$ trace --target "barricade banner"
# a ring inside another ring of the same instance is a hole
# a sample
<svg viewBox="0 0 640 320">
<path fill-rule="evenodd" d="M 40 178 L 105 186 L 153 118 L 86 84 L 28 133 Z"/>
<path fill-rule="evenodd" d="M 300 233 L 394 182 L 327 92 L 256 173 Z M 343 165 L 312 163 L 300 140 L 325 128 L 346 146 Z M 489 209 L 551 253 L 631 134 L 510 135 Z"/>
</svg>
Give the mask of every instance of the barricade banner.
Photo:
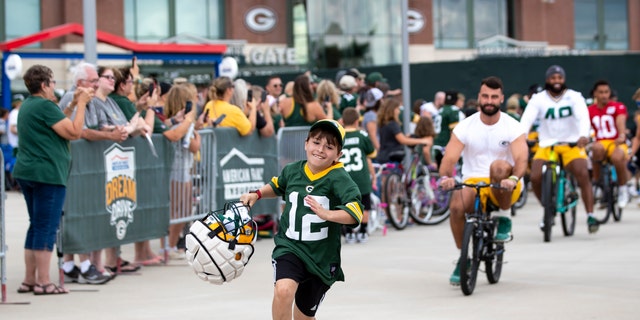
<svg viewBox="0 0 640 320">
<path fill-rule="evenodd" d="M 172 145 L 160 134 L 156 134 L 151 137 L 159 158 L 154 157 L 147 141 L 141 137 L 130 138 L 122 143 L 115 143 L 111 141 L 94 141 L 78 140 L 71 142 L 72 164 L 67 190 L 62 226 L 62 242 L 61 247 L 64 253 L 84 253 L 94 250 L 161 237 L 167 234 L 170 219 L 169 178 L 173 157 Z"/>
<path fill-rule="evenodd" d="M 249 136 L 241 137 L 236 129 L 226 128 L 215 128 L 217 147 L 216 168 L 217 176 L 216 193 L 215 197 L 217 207 L 221 209 L 225 202 L 237 200 L 242 194 L 258 188 L 269 182 L 272 177 L 279 175 L 276 136 L 268 137 L 260 137 L 257 132 Z M 266 213 L 270 214 L 279 213 L 279 199 L 260 199 L 252 209 L 251 214 L 253 215 Z"/>
</svg>

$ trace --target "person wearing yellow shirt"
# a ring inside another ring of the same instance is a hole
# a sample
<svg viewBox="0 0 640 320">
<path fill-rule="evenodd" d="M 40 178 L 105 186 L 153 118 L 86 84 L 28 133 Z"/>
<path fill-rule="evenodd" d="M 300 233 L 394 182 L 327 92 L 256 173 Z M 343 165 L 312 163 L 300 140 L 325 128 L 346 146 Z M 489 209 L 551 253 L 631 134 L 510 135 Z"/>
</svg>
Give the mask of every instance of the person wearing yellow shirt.
<svg viewBox="0 0 640 320">
<path fill-rule="evenodd" d="M 229 102 L 234 92 L 234 87 L 233 83 L 229 77 L 220 77 L 215 79 L 209 91 L 209 96 L 211 100 L 203 107 L 208 119 L 205 126 L 211 126 L 220 116 L 225 115 L 224 119 L 216 127 L 232 127 L 236 128 L 241 136 L 246 136 L 252 133 L 255 128 L 251 123 L 255 123 L 256 111 L 256 106 L 255 101 L 247 101 L 247 107 L 251 110 L 248 118 L 244 113 L 240 107 L 230 104 Z"/>
</svg>

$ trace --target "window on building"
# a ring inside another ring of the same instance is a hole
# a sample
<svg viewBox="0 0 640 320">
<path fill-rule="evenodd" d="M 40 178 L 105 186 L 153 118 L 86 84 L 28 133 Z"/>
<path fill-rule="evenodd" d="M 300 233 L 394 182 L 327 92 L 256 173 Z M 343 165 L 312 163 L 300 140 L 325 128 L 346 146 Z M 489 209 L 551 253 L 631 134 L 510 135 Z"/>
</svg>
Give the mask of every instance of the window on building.
<svg viewBox="0 0 640 320">
<path fill-rule="evenodd" d="M 627 7 L 627 0 L 575 0 L 575 48 L 580 49 L 603 50 L 628 50 L 628 30 Z"/>
<path fill-rule="evenodd" d="M 29 35 L 41 31 L 40 14 L 40 0 L 7 0 L 5 3 L 5 15 L 4 19 L 5 27 L 5 40 L 9 40 Z M 31 47 L 40 47 L 39 43 L 28 46 Z"/>
<path fill-rule="evenodd" d="M 125 36 L 132 40 L 140 42 L 155 42 L 182 34 L 211 39 L 218 39 L 223 38 L 222 31 L 223 13 L 222 0 L 125 0 Z M 177 40 L 181 42 L 197 42 L 196 40 L 185 37 Z"/>
<path fill-rule="evenodd" d="M 307 62 L 318 68 L 335 68 L 357 66 L 396 64 L 401 62 L 401 8 L 398 2 L 393 0 L 295 0 L 292 7 L 293 17 L 293 45 L 296 49 L 299 62 Z"/>
<path fill-rule="evenodd" d="M 433 8 L 434 44 L 436 48 L 455 49 L 464 49 L 475 48 L 477 41 L 497 35 L 503 35 L 507 36 L 507 5 L 506 0 L 433 0 Z"/>
</svg>

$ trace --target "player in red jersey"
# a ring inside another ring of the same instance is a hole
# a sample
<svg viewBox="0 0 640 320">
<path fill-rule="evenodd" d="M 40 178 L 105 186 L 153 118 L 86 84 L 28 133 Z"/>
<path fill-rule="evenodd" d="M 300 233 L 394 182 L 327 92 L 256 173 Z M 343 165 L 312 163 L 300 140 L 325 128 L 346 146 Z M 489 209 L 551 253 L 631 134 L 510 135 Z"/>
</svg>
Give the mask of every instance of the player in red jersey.
<svg viewBox="0 0 640 320">
<path fill-rule="evenodd" d="M 592 147 L 593 180 L 598 181 L 600 173 L 600 162 L 607 157 L 614 166 L 617 174 L 619 187 L 618 204 L 621 208 L 625 207 L 629 200 L 629 195 L 626 184 L 629 177 L 627 170 L 627 163 L 629 159 L 625 133 L 626 131 L 627 109 L 621 102 L 610 100 L 611 94 L 611 88 L 609 83 L 605 80 L 599 80 L 594 85 L 592 91 L 595 103 L 589 106 L 588 109 L 592 127 L 595 132 L 595 141 Z"/>
</svg>

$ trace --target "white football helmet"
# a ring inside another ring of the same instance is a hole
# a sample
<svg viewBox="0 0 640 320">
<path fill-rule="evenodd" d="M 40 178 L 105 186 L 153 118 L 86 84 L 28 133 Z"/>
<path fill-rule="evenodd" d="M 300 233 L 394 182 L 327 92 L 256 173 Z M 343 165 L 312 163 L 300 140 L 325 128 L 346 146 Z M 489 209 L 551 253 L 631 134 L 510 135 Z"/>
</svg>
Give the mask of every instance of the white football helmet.
<svg viewBox="0 0 640 320">
<path fill-rule="evenodd" d="M 253 254 L 256 237 L 257 225 L 250 217 L 248 207 L 241 203 L 227 202 L 223 209 L 211 212 L 205 218 L 194 222 L 186 239 L 186 259 L 193 268 L 195 273 L 203 280 L 216 284 L 222 284 L 233 280 L 241 275 L 245 266 Z"/>
</svg>

